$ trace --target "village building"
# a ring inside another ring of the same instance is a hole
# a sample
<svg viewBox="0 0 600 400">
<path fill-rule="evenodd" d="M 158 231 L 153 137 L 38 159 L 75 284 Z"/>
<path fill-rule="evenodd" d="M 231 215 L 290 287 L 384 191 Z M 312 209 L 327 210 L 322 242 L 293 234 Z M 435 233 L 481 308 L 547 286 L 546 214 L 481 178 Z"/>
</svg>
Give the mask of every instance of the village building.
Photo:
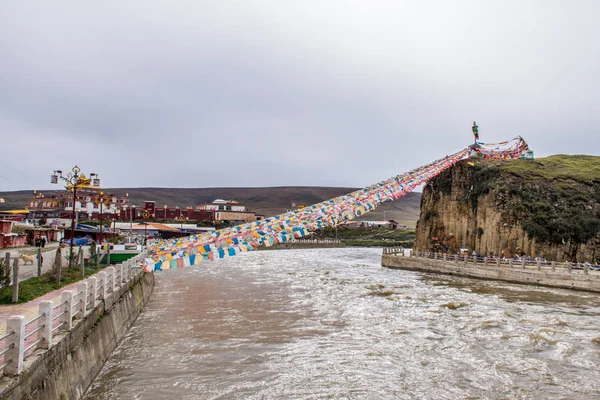
<svg viewBox="0 0 600 400">
<path fill-rule="evenodd" d="M 398 222 L 394 220 L 386 220 L 382 221 L 349 221 L 340 225 L 352 229 L 365 229 L 380 228 L 406 230 L 407 226 Z"/>
<path fill-rule="evenodd" d="M 128 197 L 121 197 L 100 192 L 99 188 L 90 186 L 77 191 L 75 206 L 76 234 L 80 236 L 94 233 L 97 229 L 91 227 L 87 230 L 77 221 L 96 220 L 111 221 L 114 225 L 117 221 L 124 222 L 131 222 L 142 219 L 171 220 L 194 223 L 203 222 L 252 222 L 264 218 L 248 210 L 246 206 L 234 200 L 215 199 L 214 201 L 193 206 L 181 207 L 177 206 L 157 205 L 155 201 L 145 201 L 143 208 L 128 204 Z M 17 210 L 22 213 L 5 213 L 5 219 L 18 220 L 25 220 L 33 226 L 46 225 L 55 229 L 70 227 L 73 210 L 73 193 L 68 191 L 59 191 L 47 194 L 34 192 L 34 196 L 29 201 L 24 210 Z M 38 231 L 28 230 L 28 243 L 41 235 Z M 48 231 L 48 239 L 57 238 L 59 234 L 54 231 Z M 100 196 L 105 200 L 99 201 Z"/>
<path fill-rule="evenodd" d="M 245 206 L 234 200 L 215 199 L 214 202 L 202 204 L 196 207 L 196 209 L 215 212 L 215 221 L 234 221 L 253 222 L 257 220 L 256 214 L 253 212 L 249 212 Z"/>
<path fill-rule="evenodd" d="M 224 221 L 233 221 L 252 222 L 257 220 L 256 214 L 247 210 L 247 207 L 234 200 L 229 200 L 217 199 L 210 203 L 204 203 L 193 207 L 189 206 L 185 208 L 175 207 L 169 207 L 166 205 L 157 207 L 155 201 L 146 201 L 144 205 L 144 210 L 147 210 L 147 215 L 152 218 L 157 219 L 170 219 L 190 221 L 209 221 L 213 222 Z"/>
<path fill-rule="evenodd" d="M 102 219 L 114 219 L 119 217 L 127 208 L 127 198 L 122 198 L 112 195 L 104 195 L 105 200 L 101 202 L 98 199 L 101 192 L 96 188 L 91 188 L 87 189 L 80 189 L 77 193 L 75 201 L 75 211 L 78 219 L 83 220 L 99 220 L 102 212 Z M 73 212 L 73 196 L 71 192 L 58 192 L 48 195 L 34 192 L 34 197 L 29 200 L 27 208 L 28 212 L 28 219 L 38 220 L 42 219 L 47 221 L 54 220 L 71 219 Z"/>
<path fill-rule="evenodd" d="M 0 220 L 0 248 L 21 247 L 25 245 L 26 241 L 26 235 L 22 234 L 14 233 L 12 230 L 14 221 L 6 220 Z"/>
<path fill-rule="evenodd" d="M 54 241 L 60 241 L 64 236 L 64 231 L 65 230 L 51 227 L 30 226 L 24 225 L 13 227 L 13 231 L 23 232 L 26 236 L 26 243 L 32 245 L 36 245 L 36 240 L 43 239 L 45 244 Z"/>
</svg>

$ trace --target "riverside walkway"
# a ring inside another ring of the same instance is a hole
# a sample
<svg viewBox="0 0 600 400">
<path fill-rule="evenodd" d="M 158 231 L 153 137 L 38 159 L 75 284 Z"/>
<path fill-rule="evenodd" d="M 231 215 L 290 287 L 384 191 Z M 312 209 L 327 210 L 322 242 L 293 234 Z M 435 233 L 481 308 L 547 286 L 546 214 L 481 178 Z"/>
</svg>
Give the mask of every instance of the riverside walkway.
<svg viewBox="0 0 600 400">
<path fill-rule="evenodd" d="M 73 326 L 101 303 L 108 301 L 114 301 L 114 295 L 127 288 L 131 281 L 144 272 L 137 266 L 147 254 L 143 253 L 118 265 L 108 266 L 94 275 L 86 279 L 66 286 L 23 304 L 0 305 L 0 370 L 3 375 L 18 375 L 23 369 L 25 360 L 40 351 L 49 348 L 71 330 Z M 0 390 L 3 383 L 0 379 Z"/>
<path fill-rule="evenodd" d="M 517 283 L 538 285 L 561 288 L 600 292 L 600 271 L 590 268 L 589 264 L 565 262 L 544 262 L 537 260 L 528 262 L 524 260 L 517 262 L 510 260 L 504 261 L 498 258 L 450 255 L 432 252 L 408 253 L 399 248 L 384 248 L 382 256 L 382 266 L 394 269 L 404 269 L 482 279 L 495 280 Z"/>
</svg>

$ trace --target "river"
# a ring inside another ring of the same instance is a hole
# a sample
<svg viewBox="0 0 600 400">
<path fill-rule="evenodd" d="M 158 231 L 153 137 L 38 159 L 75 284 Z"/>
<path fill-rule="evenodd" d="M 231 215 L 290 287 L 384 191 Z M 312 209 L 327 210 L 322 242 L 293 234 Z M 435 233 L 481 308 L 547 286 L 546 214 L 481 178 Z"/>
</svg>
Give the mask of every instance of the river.
<svg viewBox="0 0 600 400">
<path fill-rule="evenodd" d="M 84 399 L 484 399 L 599 399 L 600 395 L 600 300 L 597 294 L 387 269 L 380 266 L 381 249 L 354 248 L 266 251 L 247 253 L 194 267 L 157 273 L 154 294 L 127 336 L 110 357 Z"/>
</svg>

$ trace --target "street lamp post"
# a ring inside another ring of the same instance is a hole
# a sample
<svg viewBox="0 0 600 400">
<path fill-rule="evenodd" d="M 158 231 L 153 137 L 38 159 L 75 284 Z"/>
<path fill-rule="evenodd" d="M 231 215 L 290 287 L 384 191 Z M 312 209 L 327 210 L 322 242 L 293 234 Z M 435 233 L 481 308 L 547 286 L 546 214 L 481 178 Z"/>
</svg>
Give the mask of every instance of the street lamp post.
<svg viewBox="0 0 600 400">
<path fill-rule="evenodd" d="M 102 241 L 102 237 L 103 227 L 102 223 L 103 213 L 103 206 L 104 202 L 108 202 L 110 200 L 111 196 L 106 194 L 102 191 L 101 190 L 94 198 L 94 200 L 99 203 L 100 208 L 99 217 L 99 223 L 100 221 L 99 230 L 99 235 L 98 240 L 101 245 Z"/>
<path fill-rule="evenodd" d="M 97 238 L 98 243 L 96 253 L 96 262 L 98 265 L 98 249 L 102 249 L 103 231 L 103 206 L 104 202 L 108 202 L 111 196 L 106 194 L 102 191 L 99 192 L 97 192 L 93 198 L 94 202 L 99 203 L 99 232 Z"/>
<path fill-rule="evenodd" d="M 182 215 L 181 215 L 175 219 L 180 222 L 180 233 L 183 233 L 183 228 L 182 226 L 184 221 L 188 220 L 186 219 L 189 219 Z"/>
<path fill-rule="evenodd" d="M 97 178 L 97 174 L 93 173 L 90 174 L 90 179 L 83 174 L 80 174 L 81 170 L 76 164 L 66 176 L 63 175 L 61 170 L 55 170 L 51 177 L 51 183 L 58 184 L 59 179 L 63 180 L 66 184 L 65 189 L 73 191 L 73 203 L 71 219 L 70 251 L 69 256 L 69 268 L 72 268 L 73 262 L 74 228 L 75 229 L 76 202 L 77 198 L 77 189 L 81 187 L 91 186 L 93 176 Z M 60 286 L 61 274 L 60 268 L 57 272 L 57 281 Z"/>
<path fill-rule="evenodd" d="M 144 223 L 144 236 L 143 245 L 145 249 L 147 237 L 147 222 L 146 220 L 152 216 L 151 211 L 147 209 L 143 209 L 142 212 L 142 217 L 144 220 L 143 225 Z"/>
<path fill-rule="evenodd" d="M 103 206 L 103 202 L 104 201 L 100 200 L 100 204 L 99 221 L 99 235 L 98 240 L 101 245 L 102 243 L 102 233 L 103 229 L 102 222 L 102 215 L 103 209 L 102 211 Z"/>
</svg>

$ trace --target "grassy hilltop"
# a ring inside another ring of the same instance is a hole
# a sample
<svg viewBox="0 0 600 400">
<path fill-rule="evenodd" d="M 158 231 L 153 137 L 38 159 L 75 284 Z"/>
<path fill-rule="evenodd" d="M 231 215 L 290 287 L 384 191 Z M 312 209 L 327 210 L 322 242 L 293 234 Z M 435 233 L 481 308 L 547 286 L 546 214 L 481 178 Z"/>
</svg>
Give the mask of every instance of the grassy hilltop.
<svg viewBox="0 0 600 400">
<path fill-rule="evenodd" d="M 590 185 L 596 184 L 600 182 L 600 156 L 580 155 L 564 155 L 561 154 L 533 160 L 510 160 L 499 162 L 499 168 L 504 171 L 525 179 L 532 179 L 541 178 L 552 181 L 563 180 L 568 181 L 570 180 Z"/>
<path fill-rule="evenodd" d="M 597 259 L 600 255 L 600 157 L 584 155 L 556 155 L 534 160 L 494 160 L 475 158 L 459 162 L 456 166 L 434 178 L 426 187 L 422 197 L 420 227 L 417 231 L 417 244 L 422 248 L 432 247 L 430 241 L 432 237 L 438 238 L 440 245 L 455 247 L 459 245 L 475 249 L 480 252 L 522 251 L 530 255 L 535 254 L 559 260 L 570 259 Z"/>
<path fill-rule="evenodd" d="M 481 160 L 476 162 L 472 178 L 478 183 L 474 195 L 491 190 L 496 193 L 504 206 L 504 213 L 508 220 L 514 222 L 519 221 L 530 236 L 544 242 L 555 243 L 562 243 L 569 240 L 584 243 L 595 237 L 600 231 L 600 157 L 584 155 L 557 155 L 535 160 L 519 160 L 505 161 Z"/>
</svg>

